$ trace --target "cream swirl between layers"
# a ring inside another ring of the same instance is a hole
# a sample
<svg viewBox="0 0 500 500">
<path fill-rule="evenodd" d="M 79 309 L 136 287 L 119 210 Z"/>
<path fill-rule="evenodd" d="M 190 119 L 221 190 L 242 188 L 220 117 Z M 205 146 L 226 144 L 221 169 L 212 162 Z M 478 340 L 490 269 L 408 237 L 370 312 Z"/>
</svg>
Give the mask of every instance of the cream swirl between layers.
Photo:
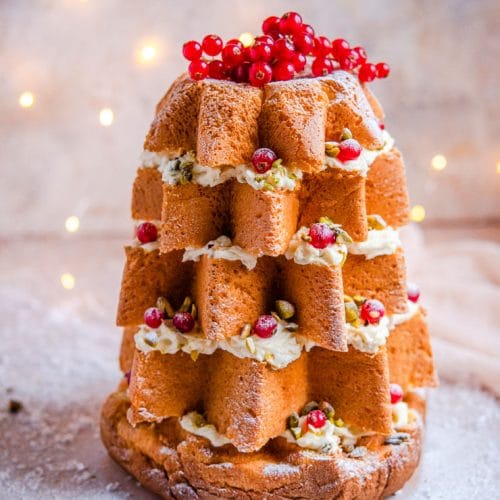
<svg viewBox="0 0 500 500">
<path fill-rule="evenodd" d="M 355 255 L 364 255 L 368 261 L 369 260 L 382 255 L 392 255 L 402 246 L 398 231 L 389 226 L 388 226 L 383 229 L 369 229 L 367 240 L 360 242 L 355 242 L 348 244 L 348 253 Z"/>
<path fill-rule="evenodd" d="M 297 233 L 295 233 L 291 240 L 288 248 L 284 256 L 289 260 L 293 259 L 295 263 L 303 265 L 313 264 L 317 265 L 328 266 L 342 265 L 345 260 L 347 253 L 347 247 L 343 244 L 332 244 L 323 249 L 316 248 L 305 239 L 309 234 L 309 227 L 301 227 Z"/>
<path fill-rule="evenodd" d="M 155 241 L 146 243 L 141 243 L 136 236 L 132 243 L 131 247 L 141 247 L 144 251 L 149 252 L 159 249 L 160 245 L 159 238 Z M 134 219 L 133 221 L 134 225 L 134 232 L 136 232 L 137 228 L 140 224 L 145 222 L 149 222 L 153 224 L 158 228 L 161 226 L 161 221 L 157 220 L 150 220 L 150 221 Z"/>
<path fill-rule="evenodd" d="M 282 165 L 274 166 L 268 171 L 262 174 L 257 173 L 253 169 L 249 168 L 245 165 L 240 165 L 234 169 L 234 177 L 241 183 L 246 183 L 256 190 L 268 189 L 266 190 L 279 189 L 293 191 L 297 185 L 297 181 L 302 179 L 302 171 L 297 169 L 291 170 Z"/>
<path fill-rule="evenodd" d="M 203 416 L 194 411 L 183 416 L 180 420 L 180 424 L 183 429 L 195 435 L 203 437 L 209 440 L 212 446 L 217 447 L 221 447 L 232 442 L 225 436 L 217 431 L 214 425 L 205 423 Z"/>
<path fill-rule="evenodd" d="M 354 446 L 359 436 L 354 435 L 346 426 L 338 426 L 328 419 L 322 427 L 317 429 L 310 426 L 307 427 L 307 431 L 301 435 L 301 431 L 308 416 L 303 416 L 299 418 L 299 426 L 293 429 L 299 437 L 295 437 L 291 430 L 286 430 L 282 435 L 288 442 L 296 444 L 301 447 L 325 453 L 333 454 L 340 450 L 342 446 Z"/>
<path fill-rule="evenodd" d="M 382 134 L 384 141 L 384 146 L 377 150 L 370 150 L 362 147 L 362 152 L 358 158 L 354 160 L 343 162 L 334 157 L 325 156 L 325 163 L 323 169 L 334 167 L 336 167 L 346 171 L 358 171 L 362 176 L 366 176 L 370 167 L 374 162 L 378 156 L 389 151 L 394 145 L 394 139 L 385 129 Z"/>
<path fill-rule="evenodd" d="M 190 247 L 185 250 L 182 261 L 193 261 L 198 262 L 201 256 L 206 255 L 211 258 L 216 259 L 222 259 L 232 261 L 239 260 L 249 270 L 254 269 L 257 263 L 257 258 L 252 254 L 248 252 L 236 245 L 232 245 L 231 239 L 226 236 L 220 236 L 219 238 L 211 241 L 202 247 Z"/>
<path fill-rule="evenodd" d="M 398 314 L 397 313 L 389 316 L 389 329 L 392 330 L 399 325 L 404 323 L 412 318 L 416 315 L 420 308 L 419 304 L 408 300 L 407 303 L 407 312 Z"/>
<path fill-rule="evenodd" d="M 181 167 L 188 164 L 190 177 L 187 182 L 192 182 L 205 187 L 213 187 L 234 178 L 241 183 L 246 183 L 256 190 L 280 189 L 293 191 L 297 186 L 297 181 L 302 179 L 302 171 L 298 169 L 289 169 L 282 165 L 273 166 L 270 170 L 262 174 L 257 173 L 246 165 L 239 165 L 235 167 L 220 168 L 205 166 L 196 163 L 195 153 L 190 151 L 180 156 L 173 157 L 167 154 L 144 151 L 141 156 L 141 166 L 146 168 L 155 167 L 162 173 L 162 181 L 170 185 L 175 185 L 184 182 L 185 173 Z"/>
<path fill-rule="evenodd" d="M 281 369 L 300 357 L 302 350 L 301 337 L 296 336 L 292 330 L 296 329 L 297 325 L 283 321 L 279 322 L 276 332 L 272 337 L 265 339 L 254 335 L 244 338 L 238 335 L 224 340 L 216 341 L 208 339 L 199 332 L 186 334 L 179 333 L 172 325 L 170 321 L 162 323 L 158 329 L 152 329 L 145 325 L 141 325 L 134 338 L 137 349 L 144 352 L 158 351 L 163 354 L 174 354 L 180 351 L 193 355 L 203 354 L 210 355 L 217 349 L 222 349 L 239 358 L 250 358 L 260 362 L 265 362 L 275 369 Z"/>
<path fill-rule="evenodd" d="M 356 327 L 348 323 L 347 324 L 347 342 L 359 351 L 367 353 L 376 353 L 381 346 L 385 344 L 390 333 L 389 328 L 389 319 L 385 316 L 376 324 L 363 325 Z"/>
<path fill-rule="evenodd" d="M 392 416 L 392 420 L 393 428 L 396 430 L 407 427 L 413 423 L 414 423 L 417 418 L 417 414 L 414 410 L 410 408 L 406 402 L 401 401 L 391 405 Z"/>
</svg>

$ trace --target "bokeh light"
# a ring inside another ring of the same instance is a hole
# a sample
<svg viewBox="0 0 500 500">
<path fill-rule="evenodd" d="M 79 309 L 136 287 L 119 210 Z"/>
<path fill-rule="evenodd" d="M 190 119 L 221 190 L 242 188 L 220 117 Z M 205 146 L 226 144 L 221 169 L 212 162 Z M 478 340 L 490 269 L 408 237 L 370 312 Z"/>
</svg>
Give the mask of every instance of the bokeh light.
<svg viewBox="0 0 500 500">
<path fill-rule="evenodd" d="M 447 160 L 445 156 L 441 154 L 438 154 L 433 157 L 431 161 L 431 165 L 434 170 L 440 171 L 446 168 L 447 164 Z"/>
<path fill-rule="evenodd" d="M 33 105 L 35 100 L 34 96 L 32 92 L 26 91 L 21 94 L 18 101 L 20 106 L 23 108 L 31 108 Z"/>
<path fill-rule="evenodd" d="M 425 219 L 426 215 L 426 213 L 425 208 L 421 205 L 416 205 L 411 208 L 410 213 L 410 219 L 414 222 L 421 222 Z"/>
<path fill-rule="evenodd" d="M 78 231 L 78 230 L 80 226 L 80 221 L 78 217 L 73 215 L 68 217 L 65 222 L 65 227 L 68 232 L 72 233 Z"/>
<path fill-rule="evenodd" d="M 249 47 L 253 45 L 255 40 L 255 39 L 252 33 L 247 32 L 240 34 L 239 41 L 242 43 L 244 47 Z"/>
<path fill-rule="evenodd" d="M 114 115 L 113 111 L 109 108 L 105 108 L 100 111 L 99 116 L 99 121 L 101 125 L 106 127 L 111 126 L 114 120 Z"/>
<path fill-rule="evenodd" d="M 64 289 L 70 290 L 74 288 L 75 287 L 75 283 L 76 281 L 74 276 L 70 273 L 63 273 L 60 278 L 61 283 Z"/>
</svg>

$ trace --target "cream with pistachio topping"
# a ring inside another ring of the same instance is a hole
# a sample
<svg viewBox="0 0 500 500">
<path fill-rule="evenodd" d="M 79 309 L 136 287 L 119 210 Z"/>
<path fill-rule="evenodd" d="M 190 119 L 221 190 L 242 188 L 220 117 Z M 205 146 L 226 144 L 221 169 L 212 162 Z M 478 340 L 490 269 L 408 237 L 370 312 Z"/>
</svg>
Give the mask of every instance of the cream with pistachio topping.
<svg viewBox="0 0 500 500">
<path fill-rule="evenodd" d="M 329 168 L 336 167 L 346 171 L 357 171 L 361 176 L 366 176 L 370 167 L 379 155 L 389 151 L 394 145 L 394 139 L 385 129 L 382 134 L 384 141 L 384 146 L 377 150 L 370 150 L 362 147 L 362 152 L 358 158 L 354 160 L 343 162 L 339 161 L 336 157 L 326 154 L 325 159 L 324 169 Z M 325 145 L 327 150 L 335 146 L 336 143 L 327 141 Z"/>
<path fill-rule="evenodd" d="M 389 335 L 389 322 L 388 318 L 384 316 L 381 319 L 378 324 L 373 324 L 354 326 L 353 324 L 347 323 L 348 344 L 353 346 L 356 349 L 362 352 L 371 353 L 375 353 L 378 351 L 379 347 L 385 344 Z"/>
<path fill-rule="evenodd" d="M 214 425 L 207 423 L 202 415 L 194 411 L 183 416 L 180 420 L 180 424 L 183 429 L 195 435 L 203 437 L 209 440 L 212 446 L 217 447 L 221 447 L 232 442 L 225 436 L 217 431 Z"/>
<path fill-rule="evenodd" d="M 389 226 L 382 229 L 370 229 L 368 232 L 368 237 L 365 241 L 359 242 L 355 242 L 348 244 L 348 252 L 355 255 L 364 255 L 368 261 L 369 260 L 379 256 L 394 254 L 402 245 L 400 240 L 398 231 Z"/>
<path fill-rule="evenodd" d="M 252 335 L 245 338 L 242 336 L 235 336 L 220 343 L 220 347 L 237 357 L 242 358 L 250 357 L 258 361 L 266 362 L 275 369 L 281 369 L 300 357 L 302 349 L 302 345 L 299 339 L 294 332 L 298 328 L 296 324 L 283 321 L 278 321 L 278 326 L 276 331 L 270 338 L 261 338 L 256 335 Z"/>
<path fill-rule="evenodd" d="M 279 159 L 273 163 L 273 167 L 268 171 L 261 174 L 250 168 L 245 165 L 240 165 L 234 169 L 236 179 L 241 183 L 246 183 L 256 190 L 269 190 L 280 189 L 293 191 L 297 186 L 297 181 L 302 180 L 302 171 L 295 169 L 291 170 L 282 165 Z"/>
<path fill-rule="evenodd" d="M 288 248 L 284 256 L 289 260 L 293 259 L 295 263 L 303 265 L 313 264 L 317 265 L 328 266 L 343 265 L 347 254 L 347 247 L 343 244 L 334 243 L 323 249 L 316 248 L 307 241 L 309 236 L 309 228 L 304 226 L 300 228 L 298 232 L 293 235 Z"/>
<path fill-rule="evenodd" d="M 182 184 L 192 182 L 207 187 L 212 187 L 234 178 L 241 183 L 246 183 L 257 190 L 269 190 L 280 189 L 293 191 L 297 186 L 297 182 L 302 179 L 302 171 L 298 169 L 289 169 L 282 165 L 280 160 L 275 161 L 272 168 L 267 172 L 260 174 L 247 165 L 240 165 L 232 167 L 223 168 L 204 166 L 196 163 L 195 153 L 191 151 L 179 156 L 174 157 L 166 154 L 144 151 L 141 157 L 141 167 L 156 167 L 162 174 L 162 181 L 171 185 Z"/>
<path fill-rule="evenodd" d="M 301 447 L 329 454 L 333 454 L 340 450 L 342 446 L 354 446 L 358 438 L 342 423 L 342 425 L 336 425 L 335 421 L 327 420 L 323 426 L 319 428 L 314 428 L 308 425 L 306 433 L 301 433 L 308 416 L 303 416 L 299 418 L 299 425 L 293 429 L 289 429 L 282 434 L 290 443 L 294 443 Z"/>
<path fill-rule="evenodd" d="M 195 359 L 200 354 L 210 355 L 218 348 L 229 352 L 239 358 L 249 358 L 269 364 L 273 369 L 281 369 L 300 357 L 303 346 L 302 338 L 295 335 L 297 325 L 279 319 L 276 332 L 269 338 L 261 338 L 256 335 L 243 336 L 239 335 L 219 341 L 209 340 L 200 332 L 185 334 L 179 333 L 173 326 L 171 321 L 167 320 L 162 323 L 159 328 L 154 329 L 142 324 L 134 337 L 136 348 L 143 352 L 158 351 L 164 354 L 174 354 L 180 351 L 190 354 Z"/>
<path fill-rule="evenodd" d="M 199 248 L 193 247 L 186 249 L 183 256 L 183 262 L 190 261 L 198 261 L 202 255 L 206 255 L 214 259 L 221 259 L 233 261 L 239 260 L 250 270 L 256 267 L 257 261 L 256 257 L 238 246 L 232 244 L 231 240 L 226 236 L 221 236 L 215 240 L 211 241 L 204 246 Z"/>
</svg>

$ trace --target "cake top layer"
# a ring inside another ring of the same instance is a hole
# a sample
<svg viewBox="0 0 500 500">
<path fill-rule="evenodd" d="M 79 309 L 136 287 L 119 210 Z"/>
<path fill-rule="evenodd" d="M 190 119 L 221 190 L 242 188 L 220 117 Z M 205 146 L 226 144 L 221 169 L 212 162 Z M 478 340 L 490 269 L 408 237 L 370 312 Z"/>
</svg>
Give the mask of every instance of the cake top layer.
<svg viewBox="0 0 500 500">
<path fill-rule="evenodd" d="M 211 167 L 234 166 L 250 163 L 254 152 L 259 148 L 271 148 L 287 168 L 298 168 L 307 173 L 314 173 L 322 170 L 325 162 L 325 147 L 327 142 L 341 141 L 345 128 L 349 129 L 354 139 L 363 147 L 372 150 L 381 149 L 384 145 L 381 120 L 383 113 L 378 103 L 371 93 L 361 84 L 356 76 L 343 70 L 336 70 L 325 77 L 292 79 L 288 81 L 270 82 L 261 88 L 229 81 L 210 79 L 197 81 L 184 74 L 175 81 L 157 106 L 155 116 L 144 145 L 144 150 L 175 158 L 187 152 L 195 152 L 197 164 Z"/>
<path fill-rule="evenodd" d="M 202 80 L 208 77 L 220 80 L 230 80 L 240 83 L 248 83 L 253 86 L 261 87 L 270 82 L 291 80 L 298 77 L 325 76 L 337 69 L 348 71 L 357 76 L 361 82 L 369 82 L 377 78 L 386 78 L 390 71 L 389 66 L 383 62 L 375 64 L 368 62 L 367 53 L 362 46 L 353 47 L 344 39 L 338 38 L 332 40 L 325 36 L 317 35 L 313 27 L 303 22 L 302 17 L 297 12 L 287 12 L 280 17 L 270 16 L 262 22 L 262 34 L 255 37 L 250 33 L 245 33 L 238 39 L 232 39 L 224 43 L 218 35 L 211 34 L 204 37 L 201 43 L 193 40 L 186 42 L 183 46 L 183 55 L 190 63 L 187 71 L 194 80 Z"/>
</svg>

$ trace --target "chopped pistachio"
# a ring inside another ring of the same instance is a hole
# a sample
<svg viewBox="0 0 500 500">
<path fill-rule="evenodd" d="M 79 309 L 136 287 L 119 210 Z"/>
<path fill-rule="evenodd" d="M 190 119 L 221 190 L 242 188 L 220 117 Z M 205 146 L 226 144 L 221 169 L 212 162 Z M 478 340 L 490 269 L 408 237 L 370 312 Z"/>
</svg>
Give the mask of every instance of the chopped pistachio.
<svg viewBox="0 0 500 500">
<path fill-rule="evenodd" d="M 337 227 L 335 230 L 336 236 L 336 241 L 337 243 L 348 244 L 352 243 L 353 241 L 349 234 L 344 230 L 341 228 Z"/>
<path fill-rule="evenodd" d="M 354 448 L 354 445 L 350 444 L 346 444 L 342 446 L 342 448 L 345 453 L 349 453 L 353 452 Z"/>
<path fill-rule="evenodd" d="M 183 302 L 183 303 L 179 309 L 180 312 L 187 312 L 189 311 L 192 304 L 192 299 L 188 296 L 186 296 Z"/>
<path fill-rule="evenodd" d="M 206 425 L 207 423 L 203 415 L 199 414 L 196 414 L 193 419 L 195 421 L 193 422 L 196 427 L 202 427 Z"/>
<path fill-rule="evenodd" d="M 190 312 L 194 319 L 198 318 L 197 317 L 197 308 L 195 304 L 194 303 L 191 305 L 191 309 Z"/>
<path fill-rule="evenodd" d="M 301 239 L 306 242 L 310 242 L 311 241 L 311 237 L 310 237 L 309 233 L 306 233 L 301 235 Z"/>
<path fill-rule="evenodd" d="M 327 156 L 334 158 L 339 154 L 340 150 L 338 143 L 335 142 L 325 143 L 325 152 Z"/>
<path fill-rule="evenodd" d="M 192 352 L 191 350 L 190 356 L 193 361 L 194 361 L 195 363 L 199 356 L 199 351 L 195 350 L 193 350 Z"/>
<path fill-rule="evenodd" d="M 294 332 L 298 330 L 299 326 L 298 325 L 294 323 L 291 323 L 286 325 L 286 330 L 291 331 L 289 332 Z"/>
<path fill-rule="evenodd" d="M 296 427 L 294 427 L 290 429 L 290 430 L 293 436 L 296 440 L 300 438 L 301 436 L 301 429 Z"/>
<path fill-rule="evenodd" d="M 271 314 L 273 317 L 277 322 L 281 321 L 281 319 L 277 312 L 273 311 L 271 311 Z"/>
<path fill-rule="evenodd" d="M 335 414 L 335 410 L 331 404 L 325 401 L 321 401 L 319 405 L 319 409 L 323 412 L 330 421 L 332 421 Z"/>
<path fill-rule="evenodd" d="M 359 295 L 354 295 L 353 298 L 355 303 L 359 306 L 360 306 L 366 301 L 366 297 Z"/>
<path fill-rule="evenodd" d="M 329 226 L 334 227 L 335 225 L 332 220 L 328 217 L 327 216 L 323 216 L 319 218 L 319 223 L 327 224 Z"/>
<path fill-rule="evenodd" d="M 345 423 L 344 422 L 341 418 L 339 418 L 334 421 L 334 422 L 337 427 L 344 427 Z"/>
<path fill-rule="evenodd" d="M 253 339 L 251 337 L 247 337 L 245 341 L 246 342 L 246 346 L 248 350 L 251 354 L 255 354 L 256 350 L 255 344 Z"/>
<path fill-rule="evenodd" d="M 264 356 L 264 360 L 269 363 L 273 361 L 274 357 L 274 354 L 270 352 L 266 352 Z"/>
<path fill-rule="evenodd" d="M 350 302 L 354 302 L 353 298 L 350 296 L 346 294 L 344 294 L 344 303 Z"/>
<path fill-rule="evenodd" d="M 295 315 L 295 308 L 290 302 L 283 300 L 276 300 L 275 303 L 276 309 L 278 314 L 281 319 L 286 320 L 290 319 L 291 318 Z"/>
<path fill-rule="evenodd" d="M 346 302 L 348 303 L 344 303 L 345 311 L 345 321 L 350 324 L 354 323 L 360 319 L 359 315 L 359 311 L 357 306 L 356 303 L 352 302 Z"/>
<path fill-rule="evenodd" d="M 272 164 L 272 168 L 277 168 L 282 166 L 282 161 L 284 161 L 280 158 L 276 159 Z"/>
<path fill-rule="evenodd" d="M 173 308 L 169 302 L 165 297 L 161 296 L 157 298 L 156 307 L 162 311 L 163 311 L 167 318 L 171 318 L 174 316 L 175 312 Z"/>
<path fill-rule="evenodd" d="M 341 140 L 345 140 L 352 139 L 353 137 L 352 133 L 349 128 L 344 128 L 341 135 Z"/>
<path fill-rule="evenodd" d="M 275 187 L 274 185 L 269 182 L 264 182 L 263 186 L 263 190 L 270 191 L 274 191 Z"/>
<path fill-rule="evenodd" d="M 368 225 L 369 229 L 376 230 L 381 230 L 387 227 L 387 224 L 383 218 L 379 215 L 373 214 L 375 215 L 368 215 L 367 217 Z"/>
<path fill-rule="evenodd" d="M 243 327 L 241 331 L 240 335 L 242 338 L 246 338 L 250 336 L 251 334 L 252 326 L 250 323 L 246 323 Z"/>
<path fill-rule="evenodd" d="M 298 413 L 294 412 L 288 417 L 287 422 L 288 428 L 294 428 L 299 427 L 300 424 L 299 417 Z"/>
<path fill-rule="evenodd" d="M 345 264 L 347 257 L 347 253 L 345 252 L 343 253 L 342 254 L 342 259 L 340 263 L 340 267 L 343 267 L 344 263 Z"/>
<path fill-rule="evenodd" d="M 301 413 L 302 416 L 306 415 L 310 412 L 314 410 L 318 409 L 319 404 L 315 401 L 310 401 L 312 402 L 307 403 L 302 410 Z"/>
</svg>

